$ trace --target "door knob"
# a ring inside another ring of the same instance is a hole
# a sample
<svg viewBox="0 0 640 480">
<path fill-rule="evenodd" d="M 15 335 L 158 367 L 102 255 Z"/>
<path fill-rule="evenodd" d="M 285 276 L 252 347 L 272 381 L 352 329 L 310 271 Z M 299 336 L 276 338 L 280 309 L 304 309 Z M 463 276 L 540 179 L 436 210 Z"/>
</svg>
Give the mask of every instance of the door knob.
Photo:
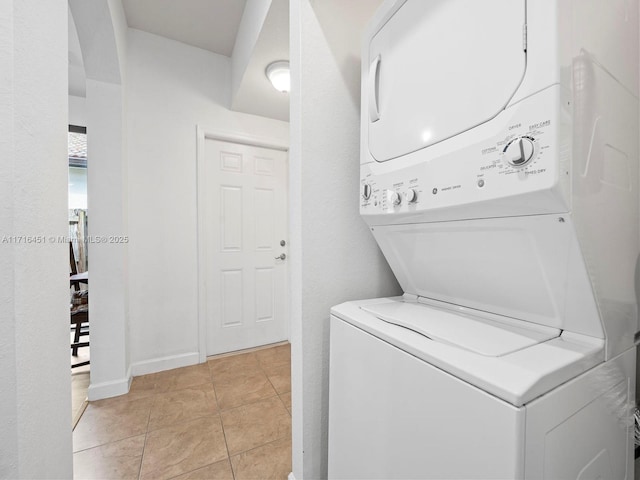
<svg viewBox="0 0 640 480">
<path fill-rule="evenodd" d="M 286 255 L 287 254 L 283 253 L 282 254 L 274 258 L 277 260 L 284 260 L 286 259 Z"/>
</svg>

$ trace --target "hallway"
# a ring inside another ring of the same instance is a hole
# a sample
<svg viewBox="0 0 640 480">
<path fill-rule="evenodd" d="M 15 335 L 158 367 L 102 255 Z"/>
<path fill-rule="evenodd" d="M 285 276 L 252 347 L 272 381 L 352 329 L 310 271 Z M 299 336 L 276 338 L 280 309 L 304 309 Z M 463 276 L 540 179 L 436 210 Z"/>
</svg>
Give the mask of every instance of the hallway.
<svg viewBox="0 0 640 480">
<path fill-rule="evenodd" d="M 74 457 L 74 479 L 231 479 L 286 479 L 291 469 L 291 421 L 290 344 L 285 344 L 240 354 L 212 357 L 206 363 L 134 378 L 129 394 L 122 396 L 90 403 L 73 433 Z"/>
</svg>

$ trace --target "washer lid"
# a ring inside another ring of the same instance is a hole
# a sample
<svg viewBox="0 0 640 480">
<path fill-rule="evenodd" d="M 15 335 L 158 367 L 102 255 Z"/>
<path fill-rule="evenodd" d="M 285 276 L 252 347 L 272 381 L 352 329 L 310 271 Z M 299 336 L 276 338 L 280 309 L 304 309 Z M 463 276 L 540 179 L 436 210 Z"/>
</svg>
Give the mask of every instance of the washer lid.
<svg viewBox="0 0 640 480">
<path fill-rule="evenodd" d="M 425 362 L 518 407 L 531 401 L 604 361 L 604 339 L 577 334 L 564 330 L 561 335 L 502 356 L 487 356 L 446 343 L 432 340 L 412 330 L 384 321 L 368 310 L 377 310 L 376 305 L 394 303 L 408 304 L 420 302 L 420 298 L 407 297 L 385 298 L 348 302 L 334 306 L 331 310 L 331 315 Z M 441 308 L 434 305 L 418 305 L 428 310 Z M 522 325 L 515 321 L 514 325 Z M 335 332 L 331 330 L 332 338 Z"/>
<path fill-rule="evenodd" d="M 488 121 L 504 109 L 521 83 L 526 68 L 526 52 L 524 48 L 525 0 L 407 0 L 374 35 L 369 46 L 369 57 L 363 59 L 369 72 L 364 78 L 368 116 L 361 121 L 368 123 L 370 152 L 377 161 L 385 161 L 424 148 Z"/>
<path fill-rule="evenodd" d="M 416 303 L 390 302 L 362 306 L 361 308 L 386 322 L 409 329 L 434 341 L 457 347 L 482 355 L 492 357 L 500 357 L 560 336 L 561 331 L 555 328 L 536 326 L 522 326 L 526 322 L 512 321 L 505 318 L 504 322 L 450 312 L 437 308 Z"/>
</svg>

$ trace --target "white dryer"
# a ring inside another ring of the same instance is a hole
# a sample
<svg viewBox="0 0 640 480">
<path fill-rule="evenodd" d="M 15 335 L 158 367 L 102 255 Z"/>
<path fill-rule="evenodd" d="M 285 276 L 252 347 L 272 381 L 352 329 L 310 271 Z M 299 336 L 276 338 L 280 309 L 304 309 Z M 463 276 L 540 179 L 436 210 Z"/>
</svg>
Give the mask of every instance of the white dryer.
<svg viewBox="0 0 640 480">
<path fill-rule="evenodd" d="M 350 302 L 332 308 L 329 407 L 329 477 L 337 479 L 372 478 L 467 479 L 633 479 L 633 408 L 635 404 L 635 336 L 638 329 L 637 287 L 639 243 L 638 150 L 638 0 L 387 0 L 372 19 L 363 44 L 360 211 L 405 292 L 402 297 Z"/>
</svg>

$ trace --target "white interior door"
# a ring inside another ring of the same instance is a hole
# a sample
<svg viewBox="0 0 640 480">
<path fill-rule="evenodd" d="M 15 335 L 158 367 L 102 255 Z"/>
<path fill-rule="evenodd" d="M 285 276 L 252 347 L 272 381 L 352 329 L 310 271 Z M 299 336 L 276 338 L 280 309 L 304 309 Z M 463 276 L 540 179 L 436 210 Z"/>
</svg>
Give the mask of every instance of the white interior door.
<svg viewBox="0 0 640 480">
<path fill-rule="evenodd" d="M 203 233 L 205 272 L 206 347 L 208 355 L 238 350 L 281 341 L 288 339 L 287 285 L 286 264 L 287 244 L 287 154 L 283 151 L 206 139 L 204 147 L 204 191 L 200 198 L 204 200 L 204 224 Z"/>
</svg>

